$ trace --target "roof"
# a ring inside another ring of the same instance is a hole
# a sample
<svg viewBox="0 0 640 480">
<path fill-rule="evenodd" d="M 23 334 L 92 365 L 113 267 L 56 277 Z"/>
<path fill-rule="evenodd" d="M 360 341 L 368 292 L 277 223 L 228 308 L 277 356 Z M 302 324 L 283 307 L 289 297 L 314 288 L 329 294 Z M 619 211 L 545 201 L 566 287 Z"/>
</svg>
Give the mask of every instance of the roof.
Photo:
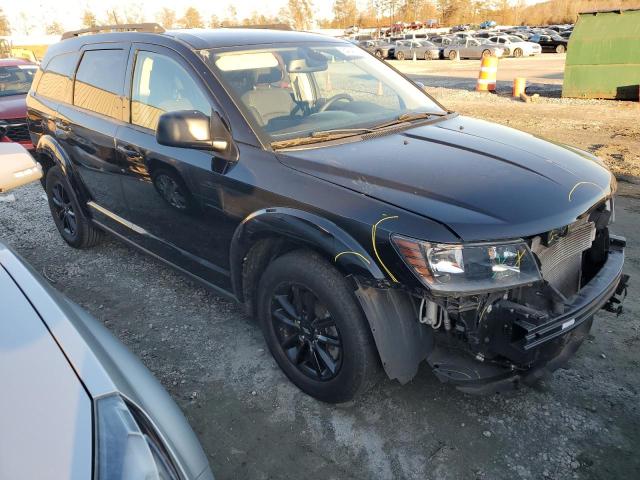
<svg viewBox="0 0 640 480">
<path fill-rule="evenodd" d="M 34 63 L 28 60 L 20 58 L 3 58 L 5 59 L 0 59 L 0 67 L 7 67 L 21 65 L 35 65 Z"/>
<path fill-rule="evenodd" d="M 62 43 L 72 43 L 76 44 L 121 41 L 148 41 L 152 38 L 167 37 L 178 40 L 196 50 L 210 48 L 228 47 L 275 43 L 291 43 L 327 41 L 341 41 L 334 38 L 319 34 L 305 32 L 269 29 L 243 28 L 219 28 L 217 29 L 186 29 L 163 31 L 153 31 L 149 29 L 137 31 L 129 31 L 93 33 L 89 32 L 90 29 L 66 33 Z"/>
</svg>

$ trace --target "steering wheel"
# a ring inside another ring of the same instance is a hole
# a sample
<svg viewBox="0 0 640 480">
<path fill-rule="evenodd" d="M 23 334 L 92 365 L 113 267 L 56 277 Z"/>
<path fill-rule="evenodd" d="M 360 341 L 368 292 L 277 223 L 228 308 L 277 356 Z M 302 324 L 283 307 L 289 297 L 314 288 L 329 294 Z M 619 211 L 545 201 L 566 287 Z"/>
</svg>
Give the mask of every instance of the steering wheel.
<svg viewBox="0 0 640 480">
<path fill-rule="evenodd" d="M 341 93 L 335 95 L 330 98 L 319 108 L 318 112 L 323 112 L 325 111 L 336 102 L 340 100 L 347 100 L 351 102 L 354 101 L 353 97 L 350 95 L 345 93 Z"/>
</svg>

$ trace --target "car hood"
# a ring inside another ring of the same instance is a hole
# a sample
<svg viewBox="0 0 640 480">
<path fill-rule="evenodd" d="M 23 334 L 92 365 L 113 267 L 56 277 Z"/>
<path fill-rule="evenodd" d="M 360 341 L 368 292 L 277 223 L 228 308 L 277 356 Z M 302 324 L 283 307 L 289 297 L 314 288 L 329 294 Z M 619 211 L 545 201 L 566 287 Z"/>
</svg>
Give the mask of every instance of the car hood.
<svg viewBox="0 0 640 480">
<path fill-rule="evenodd" d="M 4 97 L 0 96 L 0 120 L 11 119 L 15 119 L 19 118 L 22 119 L 26 118 L 26 114 L 27 110 L 26 105 L 26 95 L 10 95 Z"/>
<path fill-rule="evenodd" d="M 281 162 L 290 167 L 448 225 L 464 241 L 476 241 L 524 237 L 541 233 L 569 224 L 599 201 L 611 195 L 615 179 L 598 159 L 589 153 L 547 141 L 521 131 L 460 115 L 430 124 L 361 141 L 337 145 L 283 152 L 279 154 Z"/>
</svg>

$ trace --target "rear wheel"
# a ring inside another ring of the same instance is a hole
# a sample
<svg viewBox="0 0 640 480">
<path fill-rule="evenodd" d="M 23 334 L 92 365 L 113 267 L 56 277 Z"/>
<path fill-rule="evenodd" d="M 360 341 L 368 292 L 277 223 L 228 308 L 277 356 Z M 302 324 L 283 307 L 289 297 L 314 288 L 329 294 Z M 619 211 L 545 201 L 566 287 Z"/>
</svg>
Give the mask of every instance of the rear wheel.
<svg viewBox="0 0 640 480">
<path fill-rule="evenodd" d="M 557 54 L 558 53 L 564 53 L 566 51 L 566 47 L 564 45 L 560 44 L 561 45 L 557 45 L 555 50 Z"/>
<path fill-rule="evenodd" d="M 376 50 L 374 54 L 378 59 L 384 59 L 383 54 L 381 50 Z"/>
<path fill-rule="evenodd" d="M 425 51 L 424 56 L 424 60 L 431 60 L 432 58 L 431 52 L 429 51 Z"/>
<path fill-rule="evenodd" d="M 379 369 L 379 363 L 370 330 L 346 279 L 322 258 L 313 252 L 297 251 L 280 256 L 268 266 L 260 281 L 258 291 L 258 313 L 265 340 L 277 363 L 290 380 L 304 392 L 322 401 L 336 403 L 348 401 L 374 380 Z"/>
<path fill-rule="evenodd" d="M 52 166 L 47 173 L 45 187 L 52 216 L 55 224 L 62 238 L 71 246 L 75 248 L 88 248 L 98 244 L 102 237 L 102 232 L 92 225 L 90 220 L 86 218 L 72 193 L 71 186 L 66 177 L 58 166 Z"/>
<path fill-rule="evenodd" d="M 513 56 L 518 58 L 523 56 L 523 52 L 522 49 L 518 48 L 516 48 L 513 53 Z"/>
<path fill-rule="evenodd" d="M 402 52 L 397 52 L 396 55 L 396 59 L 401 61 L 405 59 L 405 54 Z"/>
<path fill-rule="evenodd" d="M 482 52 L 482 56 L 483 58 L 487 58 L 491 56 L 492 55 L 491 51 L 487 49 Z"/>
<path fill-rule="evenodd" d="M 455 61 L 459 59 L 459 56 L 457 51 L 453 50 L 451 50 L 448 56 L 450 60 Z"/>
</svg>

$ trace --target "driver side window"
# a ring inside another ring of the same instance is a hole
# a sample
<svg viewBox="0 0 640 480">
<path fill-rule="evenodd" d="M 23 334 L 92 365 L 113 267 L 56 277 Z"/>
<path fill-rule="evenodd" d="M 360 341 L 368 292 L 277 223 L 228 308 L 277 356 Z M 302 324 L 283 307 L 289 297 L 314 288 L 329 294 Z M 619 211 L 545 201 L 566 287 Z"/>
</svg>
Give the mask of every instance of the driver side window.
<svg viewBox="0 0 640 480">
<path fill-rule="evenodd" d="M 151 130 L 155 131 L 160 115 L 167 112 L 183 110 L 197 110 L 208 116 L 211 116 L 211 106 L 206 96 L 184 68 L 174 60 L 164 55 L 146 51 L 139 51 L 136 58 L 131 98 L 131 123 Z"/>
</svg>

